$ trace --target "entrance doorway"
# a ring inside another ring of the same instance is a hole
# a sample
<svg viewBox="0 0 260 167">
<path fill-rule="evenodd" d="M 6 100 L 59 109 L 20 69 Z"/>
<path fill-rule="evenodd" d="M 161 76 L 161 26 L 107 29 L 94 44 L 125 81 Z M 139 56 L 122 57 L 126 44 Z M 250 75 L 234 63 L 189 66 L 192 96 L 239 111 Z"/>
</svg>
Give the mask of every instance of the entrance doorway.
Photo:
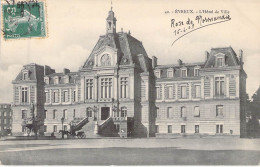
<svg viewBox="0 0 260 167">
<path fill-rule="evenodd" d="M 110 107 L 101 107 L 101 120 L 105 120 L 109 117 Z"/>
</svg>

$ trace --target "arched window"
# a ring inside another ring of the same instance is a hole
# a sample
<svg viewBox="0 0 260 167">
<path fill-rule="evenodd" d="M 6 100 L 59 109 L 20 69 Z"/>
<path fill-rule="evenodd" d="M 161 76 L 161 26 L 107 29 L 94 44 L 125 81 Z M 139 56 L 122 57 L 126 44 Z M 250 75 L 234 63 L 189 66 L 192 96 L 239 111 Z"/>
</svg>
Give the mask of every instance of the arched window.
<svg viewBox="0 0 260 167">
<path fill-rule="evenodd" d="M 121 110 L 121 117 L 127 117 L 127 108 L 126 107 L 122 107 Z"/>
<path fill-rule="evenodd" d="M 101 61 L 101 66 L 110 66 L 111 64 L 111 59 L 109 55 L 110 54 L 104 54 L 101 58 L 100 63 Z"/>
</svg>

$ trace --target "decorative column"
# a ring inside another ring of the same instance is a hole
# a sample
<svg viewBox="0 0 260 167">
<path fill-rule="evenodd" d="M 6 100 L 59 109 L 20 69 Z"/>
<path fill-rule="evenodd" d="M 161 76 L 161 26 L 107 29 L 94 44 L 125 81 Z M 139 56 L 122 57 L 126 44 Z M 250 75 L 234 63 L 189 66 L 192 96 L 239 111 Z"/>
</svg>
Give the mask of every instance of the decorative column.
<svg viewBox="0 0 260 167">
<path fill-rule="evenodd" d="M 113 97 L 115 101 L 117 101 L 119 97 L 118 96 L 118 91 L 119 93 L 118 87 L 119 89 L 118 84 L 118 78 L 119 78 L 118 74 L 115 74 L 113 80 L 113 86 L 114 84 L 113 89 L 113 96 L 111 97 Z"/>
<path fill-rule="evenodd" d="M 96 76 L 94 76 L 94 98 L 97 102 L 98 100 L 98 77 Z"/>
<path fill-rule="evenodd" d="M 83 102 L 84 102 L 85 98 L 85 91 L 84 93 L 85 88 L 85 84 L 84 80 L 85 82 L 85 77 L 82 77 L 81 80 L 81 93 L 80 91 L 81 96 L 79 97 L 81 97 L 80 101 Z"/>
</svg>

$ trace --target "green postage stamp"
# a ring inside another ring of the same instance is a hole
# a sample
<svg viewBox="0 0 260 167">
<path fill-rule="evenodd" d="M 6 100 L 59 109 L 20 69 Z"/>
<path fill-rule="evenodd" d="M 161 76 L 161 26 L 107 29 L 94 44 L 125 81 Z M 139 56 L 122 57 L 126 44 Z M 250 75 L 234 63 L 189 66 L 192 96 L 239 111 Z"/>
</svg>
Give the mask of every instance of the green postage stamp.
<svg viewBox="0 0 260 167">
<path fill-rule="evenodd" d="M 44 9 L 45 11 L 44 3 L 43 1 L 39 2 L 37 1 L 33 1 L 29 0 L 31 1 L 20 1 L 17 3 L 10 3 L 6 0 L 7 3 L 2 5 L 2 9 L 3 29 L 2 28 L 3 34 L 5 39 L 17 39 L 24 38 L 41 37 L 45 37 L 46 35 L 46 31 L 45 14 Z"/>
</svg>

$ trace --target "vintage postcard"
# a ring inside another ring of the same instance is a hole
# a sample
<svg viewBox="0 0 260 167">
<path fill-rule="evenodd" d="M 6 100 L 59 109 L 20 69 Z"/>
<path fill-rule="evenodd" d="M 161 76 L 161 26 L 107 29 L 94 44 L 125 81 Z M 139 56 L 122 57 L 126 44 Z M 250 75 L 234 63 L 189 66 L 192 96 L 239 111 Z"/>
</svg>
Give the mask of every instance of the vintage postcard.
<svg viewBox="0 0 260 167">
<path fill-rule="evenodd" d="M 256 0 L 242 1 L 213 1 L 199 0 L 195 2 L 172 0 L 159 1 L 135 0 L 114 0 L 110 1 L 76 0 L 71 1 L 59 0 L 1 0 L 0 71 L 0 165 L 146 165 L 260 165 L 260 22 L 260 2 Z"/>
</svg>

